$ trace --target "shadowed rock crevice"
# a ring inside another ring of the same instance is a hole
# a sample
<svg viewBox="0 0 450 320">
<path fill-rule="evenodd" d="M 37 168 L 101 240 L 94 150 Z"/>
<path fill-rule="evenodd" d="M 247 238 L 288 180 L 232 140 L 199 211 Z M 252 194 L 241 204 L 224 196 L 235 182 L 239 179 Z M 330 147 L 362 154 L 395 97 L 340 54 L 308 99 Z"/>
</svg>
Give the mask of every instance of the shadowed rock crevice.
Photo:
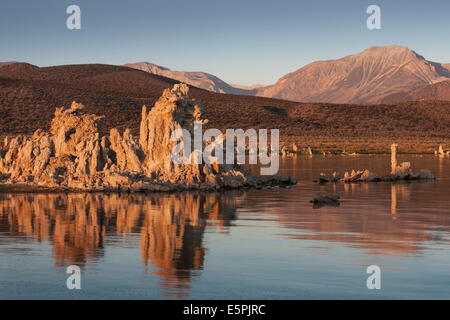
<svg viewBox="0 0 450 320">
<path fill-rule="evenodd" d="M 296 183 L 295 179 L 281 176 L 255 177 L 240 165 L 235 164 L 199 163 L 192 162 L 177 164 L 172 161 L 172 151 L 178 142 L 170 138 L 176 130 L 184 129 L 193 134 L 194 122 L 207 123 L 202 117 L 200 104 L 190 99 L 188 95 L 188 85 L 179 84 L 170 89 L 166 89 L 150 111 L 143 107 L 139 139 L 134 138 L 128 128 L 122 134 L 115 128 L 111 129 L 109 135 L 100 136 L 98 122 L 102 117 L 85 113 L 84 106 L 75 102 L 68 109 L 57 108 L 48 133 L 38 129 L 31 137 L 23 136 L 5 138 L 0 155 L 0 168 L 2 184 L 20 184 L 72 190 L 112 191 L 117 190 L 140 191 L 171 191 L 195 189 L 208 190 L 215 190 L 223 188 L 233 188 L 287 185 Z"/>
</svg>

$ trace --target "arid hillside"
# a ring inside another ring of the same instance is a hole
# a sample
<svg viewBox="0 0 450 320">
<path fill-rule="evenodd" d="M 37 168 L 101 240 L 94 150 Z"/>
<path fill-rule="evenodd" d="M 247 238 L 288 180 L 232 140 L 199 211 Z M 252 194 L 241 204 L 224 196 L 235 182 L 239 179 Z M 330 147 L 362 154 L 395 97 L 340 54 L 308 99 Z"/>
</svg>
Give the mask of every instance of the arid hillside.
<svg viewBox="0 0 450 320">
<path fill-rule="evenodd" d="M 395 103 L 405 101 L 428 100 L 437 100 L 450 101 L 450 80 L 446 80 L 434 84 L 423 86 L 409 92 L 405 93 L 400 93 L 389 96 L 384 99 L 384 102 L 389 103 Z"/>
<path fill-rule="evenodd" d="M 282 142 L 289 145 L 295 142 L 299 146 L 310 146 L 316 151 L 327 150 L 331 151 L 344 149 L 348 151 L 377 152 L 388 151 L 387 146 L 393 141 L 399 142 L 401 151 L 407 152 L 420 151 L 430 152 L 437 148 L 437 144 L 450 144 L 450 102 L 429 101 L 409 102 L 392 105 L 358 105 L 311 103 L 299 103 L 267 98 L 215 93 L 193 87 L 189 94 L 196 100 L 203 102 L 205 115 L 209 121 L 208 126 L 223 130 L 227 128 L 280 128 Z M 106 131 L 113 126 L 122 130 L 128 127 L 137 136 L 142 105 L 152 106 L 164 89 L 170 87 L 177 81 L 126 67 L 95 64 L 58 66 L 41 68 L 23 63 L 17 63 L 0 67 L 0 135 L 30 134 L 38 128 L 48 129 L 56 107 L 69 106 L 73 100 L 86 105 L 86 111 L 105 116 L 101 129 Z"/>
<path fill-rule="evenodd" d="M 6 62 L 0 62 L 0 67 L 10 64 L 17 63 L 14 61 L 10 61 Z"/>
</svg>

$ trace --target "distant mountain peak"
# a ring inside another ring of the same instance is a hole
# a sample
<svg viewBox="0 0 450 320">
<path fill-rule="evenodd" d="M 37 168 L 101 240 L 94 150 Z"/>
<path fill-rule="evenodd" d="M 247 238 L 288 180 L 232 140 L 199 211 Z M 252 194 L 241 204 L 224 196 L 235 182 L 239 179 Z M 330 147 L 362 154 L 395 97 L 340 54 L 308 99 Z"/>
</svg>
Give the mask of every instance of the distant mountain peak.
<svg viewBox="0 0 450 320">
<path fill-rule="evenodd" d="M 444 80 L 450 76 L 450 71 L 438 63 L 429 61 L 409 48 L 398 45 L 390 45 L 388 46 L 376 46 L 368 48 L 358 53 L 334 60 L 329 60 L 312 63 L 282 77 L 273 85 L 258 89 L 258 95 L 296 101 L 313 102 L 352 103 L 375 103 L 390 95 L 409 91 L 418 87 Z"/>
<path fill-rule="evenodd" d="M 386 57 L 397 60 L 414 59 L 416 58 L 425 60 L 425 58 L 417 53 L 413 50 L 408 47 L 397 45 L 389 45 L 387 46 L 376 46 L 368 48 L 359 53 L 362 57 L 366 56 L 371 57 Z"/>
<path fill-rule="evenodd" d="M 364 49 L 362 52 L 408 52 L 413 52 L 413 50 L 406 46 L 396 45 L 398 44 L 391 44 L 393 45 L 379 46 L 374 46 Z"/>
<path fill-rule="evenodd" d="M 197 87 L 203 89 L 214 92 L 235 94 L 252 95 L 256 93 L 256 89 L 250 89 L 235 87 L 227 83 L 214 75 L 204 72 L 176 71 L 148 62 L 139 62 L 135 63 L 124 64 L 128 67 L 144 71 L 149 73 L 158 75 L 177 80 Z"/>
<path fill-rule="evenodd" d="M 141 67 L 139 68 L 140 70 L 149 72 L 151 71 L 146 71 L 149 70 L 164 70 L 171 71 L 170 69 L 159 65 L 148 62 L 135 62 L 137 63 L 133 63 L 125 64 L 125 66 L 132 66 L 139 67 L 137 66 Z M 146 70 L 143 69 L 148 69 Z M 135 69 L 137 69 L 136 67 Z"/>
</svg>

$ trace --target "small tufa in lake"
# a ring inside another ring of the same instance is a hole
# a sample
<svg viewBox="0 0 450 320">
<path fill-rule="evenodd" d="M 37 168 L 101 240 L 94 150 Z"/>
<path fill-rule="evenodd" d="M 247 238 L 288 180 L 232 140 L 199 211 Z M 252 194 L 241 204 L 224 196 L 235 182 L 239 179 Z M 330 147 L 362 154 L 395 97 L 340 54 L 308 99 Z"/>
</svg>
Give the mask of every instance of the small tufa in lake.
<svg viewBox="0 0 450 320">
<path fill-rule="evenodd" d="M 438 150 L 435 151 L 435 155 L 441 157 L 450 156 L 450 150 L 443 150 L 445 149 L 441 146 L 443 145 L 439 145 L 439 146 Z"/>
<path fill-rule="evenodd" d="M 397 144 L 391 144 L 391 173 L 383 176 L 380 176 L 367 169 L 363 170 L 353 170 L 350 172 L 346 172 L 341 179 L 339 173 L 334 172 L 330 177 L 321 172 L 319 178 L 314 182 L 322 183 L 333 182 L 337 182 L 339 181 L 348 183 L 357 182 L 370 182 L 389 181 L 412 180 L 434 180 L 435 178 L 429 169 L 422 169 L 416 173 L 412 171 L 410 162 L 403 162 L 398 165 L 397 156 Z"/>
</svg>

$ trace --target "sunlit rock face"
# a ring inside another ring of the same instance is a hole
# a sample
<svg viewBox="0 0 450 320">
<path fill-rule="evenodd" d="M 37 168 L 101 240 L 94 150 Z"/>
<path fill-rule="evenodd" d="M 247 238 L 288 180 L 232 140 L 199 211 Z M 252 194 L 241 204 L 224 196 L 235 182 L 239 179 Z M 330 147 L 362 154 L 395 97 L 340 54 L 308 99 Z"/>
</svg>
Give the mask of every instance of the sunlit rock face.
<svg viewBox="0 0 450 320">
<path fill-rule="evenodd" d="M 287 74 L 281 78 L 274 84 L 257 89 L 256 95 L 293 101 L 306 102 L 355 103 L 369 104 L 399 100 L 407 101 L 401 98 L 412 90 L 450 79 L 450 72 L 441 64 L 429 61 L 409 48 L 396 45 L 372 47 L 366 49 L 359 53 L 334 60 L 318 61 L 309 64 L 293 72 Z M 429 94 L 419 94 L 418 96 L 429 96 Z"/>
<path fill-rule="evenodd" d="M 98 127 L 98 122 L 102 117 L 85 113 L 83 105 L 73 102 L 69 109 L 57 108 L 48 133 L 38 129 L 31 137 L 21 136 L 5 139 L 0 154 L 0 179 L 3 184 L 24 184 L 31 187 L 43 186 L 57 189 L 80 190 L 174 191 L 191 189 L 212 190 L 227 188 L 256 187 L 293 184 L 297 182 L 292 178 L 274 176 L 262 179 L 254 177 L 246 170 L 237 164 L 225 165 L 213 163 L 208 164 L 191 162 L 176 164 L 172 161 L 172 152 L 178 142 L 171 139 L 174 132 L 179 129 L 184 129 L 193 135 L 194 123 L 207 123 L 202 117 L 200 104 L 190 99 L 188 94 L 189 88 L 186 84 L 177 84 L 171 89 L 166 89 L 150 111 L 143 106 L 139 140 L 133 137 L 127 128 L 122 134 L 116 128 L 112 128 L 109 135 L 101 136 Z M 196 150 L 190 150 L 194 156 Z"/>
<path fill-rule="evenodd" d="M 184 129 L 188 131 L 193 138 L 194 134 L 194 124 L 196 120 L 199 124 L 207 121 L 201 119 L 201 105 L 189 99 L 187 85 L 177 85 L 171 90 L 165 90 L 163 94 L 148 113 L 145 106 L 142 111 L 142 117 L 140 129 L 140 143 L 145 156 L 144 163 L 146 175 L 150 176 L 154 175 L 161 180 L 175 183 L 192 184 L 198 184 L 203 182 L 214 184 L 215 180 L 212 166 L 208 164 L 196 164 L 192 161 L 188 163 L 175 164 L 172 160 L 172 153 L 178 142 L 172 138 L 178 130 Z"/>
</svg>

